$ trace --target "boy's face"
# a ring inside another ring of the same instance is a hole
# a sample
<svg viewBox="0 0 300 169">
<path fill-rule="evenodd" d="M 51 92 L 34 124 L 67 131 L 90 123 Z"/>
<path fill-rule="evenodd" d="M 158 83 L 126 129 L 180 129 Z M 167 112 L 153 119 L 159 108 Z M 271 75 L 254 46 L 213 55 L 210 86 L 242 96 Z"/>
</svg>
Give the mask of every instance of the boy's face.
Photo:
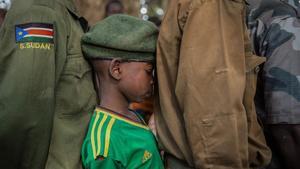
<svg viewBox="0 0 300 169">
<path fill-rule="evenodd" d="M 145 62 L 124 62 L 120 64 L 120 69 L 122 72 L 121 79 L 119 83 L 122 93 L 132 102 L 140 102 L 152 95 L 153 85 L 153 66 L 151 63 Z"/>
</svg>

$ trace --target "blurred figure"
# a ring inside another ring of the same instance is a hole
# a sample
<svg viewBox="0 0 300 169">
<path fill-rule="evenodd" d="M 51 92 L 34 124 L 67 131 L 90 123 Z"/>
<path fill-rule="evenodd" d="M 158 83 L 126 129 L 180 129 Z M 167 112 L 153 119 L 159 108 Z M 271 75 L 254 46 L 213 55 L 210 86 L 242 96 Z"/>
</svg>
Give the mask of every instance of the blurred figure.
<svg viewBox="0 0 300 169">
<path fill-rule="evenodd" d="M 297 169 L 300 165 L 300 101 L 300 8 L 298 0 L 249 0 L 248 18 L 248 24 L 250 31 L 255 54 L 261 56 L 266 57 L 266 61 L 259 75 L 258 88 L 255 100 L 258 113 L 263 120 L 267 141 L 271 148 L 273 153 L 272 164 L 268 167 L 271 169 Z"/>
<path fill-rule="evenodd" d="M 11 5 L 11 1 L 9 0 L 0 0 L 0 28 L 3 22 L 7 12 L 9 9 Z"/>
<path fill-rule="evenodd" d="M 157 25 L 159 27 L 163 18 L 164 14 L 165 14 L 164 5 L 166 5 L 166 1 L 158 0 L 152 0 L 150 1 L 145 1 L 145 3 L 141 3 L 141 11 L 140 17 L 142 18 L 150 21 Z"/>
<path fill-rule="evenodd" d="M 124 7 L 121 1 L 117 0 L 113 0 L 109 1 L 106 5 L 105 12 L 105 17 L 112 16 L 110 15 L 124 13 Z"/>
<path fill-rule="evenodd" d="M 3 22 L 7 11 L 3 9 L 0 9 L 0 28 Z"/>
<path fill-rule="evenodd" d="M 153 16 L 148 19 L 148 20 L 152 22 L 158 27 L 160 27 L 161 23 L 161 21 L 157 16 Z"/>
<path fill-rule="evenodd" d="M 76 3 L 78 7 L 78 12 L 88 20 L 89 24 L 89 25 L 93 25 L 100 20 L 104 19 L 105 18 L 106 6 L 109 1 L 112 1 L 110 0 L 76 0 L 75 4 Z M 121 1 L 124 8 L 124 13 L 129 15 L 138 17 L 139 15 L 139 0 L 118 0 Z"/>
</svg>

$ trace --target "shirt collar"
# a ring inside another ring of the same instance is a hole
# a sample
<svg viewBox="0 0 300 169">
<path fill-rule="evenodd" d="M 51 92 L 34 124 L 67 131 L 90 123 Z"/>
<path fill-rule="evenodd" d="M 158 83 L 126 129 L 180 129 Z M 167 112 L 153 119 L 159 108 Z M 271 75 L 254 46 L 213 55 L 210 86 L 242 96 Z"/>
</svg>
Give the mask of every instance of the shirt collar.
<svg viewBox="0 0 300 169">
<path fill-rule="evenodd" d="M 87 31 L 89 27 L 88 28 L 88 23 L 85 18 L 81 16 L 78 12 L 77 8 L 76 8 L 74 0 L 62 0 L 61 2 L 63 3 L 68 10 L 71 15 L 77 20 L 78 20 L 84 32 L 86 32 Z"/>
</svg>

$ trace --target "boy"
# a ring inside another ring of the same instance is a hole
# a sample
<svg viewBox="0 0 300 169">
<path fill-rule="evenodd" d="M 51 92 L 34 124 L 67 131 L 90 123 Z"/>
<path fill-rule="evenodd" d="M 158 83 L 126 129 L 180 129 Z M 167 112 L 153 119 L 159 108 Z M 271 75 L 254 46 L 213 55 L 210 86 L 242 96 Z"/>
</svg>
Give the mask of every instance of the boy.
<svg viewBox="0 0 300 169">
<path fill-rule="evenodd" d="M 83 36 L 82 41 L 82 48 L 85 55 L 91 62 L 95 72 L 96 80 L 95 80 L 100 102 L 95 111 L 90 122 L 89 129 L 82 148 L 82 159 L 84 168 L 89 169 L 105 169 L 124 168 L 133 169 L 137 168 L 154 169 L 162 169 L 163 165 L 157 148 L 155 139 L 153 135 L 142 119 L 133 111 L 128 109 L 129 102 L 140 102 L 151 95 L 153 82 L 152 74 L 153 70 L 153 63 L 155 55 L 155 48 L 158 32 L 156 26 L 150 22 L 141 20 L 130 16 L 117 14 L 109 17 L 92 27 L 90 31 Z"/>
</svg>

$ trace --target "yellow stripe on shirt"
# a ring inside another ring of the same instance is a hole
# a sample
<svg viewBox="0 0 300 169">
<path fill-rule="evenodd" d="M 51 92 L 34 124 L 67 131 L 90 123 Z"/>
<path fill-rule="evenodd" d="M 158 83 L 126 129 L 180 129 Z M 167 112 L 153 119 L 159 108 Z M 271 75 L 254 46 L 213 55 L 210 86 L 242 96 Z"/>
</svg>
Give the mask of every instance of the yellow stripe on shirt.
<svg viewBox="0 0 300 169">
<path fill-rule="evenodd" d="M 105 139 L 105 147 L 103 156 L 106 157 L 107 157 L 108 153 L 109 146 L 110 142 L 110 135 L 112 127 L 115 121 L 115 118 L 111 118 L 108 125 L 106 132 Z"/>
<path fill-rule="evenodd" d="M 91 143 L 93 154 L 94 159 L 96 159 L 96 150 L 95 146 L 94 133 L 96 125 L 99 119 L 99 115 L 100 114 L 96 113 L 96 117 L 93 123 L 91 134 Z"/>
<path fill-rule="evenodd" d="M 106 120 L 108 116 L 104 114 L 104 115 L 99 125 L 97 135 L 97 141 L 98 145 L 97 143 L 98 147 L 97 152 L 97 156 L 100 155 L 101 147 L 101 132 L 103 125 Z"/>
<path fill-rule="evenodd" d="M 96 113 L 99 113 L 106 114 L 112 117 L 113 118 L 117 119 L 130 124 L 134 126 L 139 127 L 144 129 L 149 130 L 149 127 L 145 125 L 140 124 L 136 122 L 131 122 L 133 121 L 128 120 L 117 115 L 111 113 L 102 109 L 98 108 L 96 108 Z"/>
</svg>

